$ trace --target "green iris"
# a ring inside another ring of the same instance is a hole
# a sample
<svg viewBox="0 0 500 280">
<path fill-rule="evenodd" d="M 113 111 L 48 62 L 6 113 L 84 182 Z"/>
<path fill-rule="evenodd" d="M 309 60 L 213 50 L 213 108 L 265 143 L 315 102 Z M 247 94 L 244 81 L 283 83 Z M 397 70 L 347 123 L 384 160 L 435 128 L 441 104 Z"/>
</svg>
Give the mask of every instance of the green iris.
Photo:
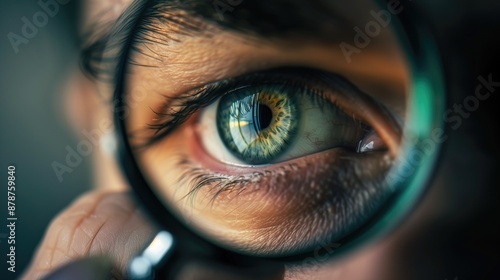
<svg viewBox="0 0 500 280">
<path fill-rule="evenodd" d="M 240 88 L 222 97 L 217 109 L 217 127 L 223 143 L 231 152 L 236 157 L 248 164 L 267 164 L 278 158 L 288 147 L 297 133 L 299 114 L 297 101 L 292 94 L 288 94 L 289 90 L 284 90 L 282 86 L 273 86 L 265 85 Z"/>
</svg>

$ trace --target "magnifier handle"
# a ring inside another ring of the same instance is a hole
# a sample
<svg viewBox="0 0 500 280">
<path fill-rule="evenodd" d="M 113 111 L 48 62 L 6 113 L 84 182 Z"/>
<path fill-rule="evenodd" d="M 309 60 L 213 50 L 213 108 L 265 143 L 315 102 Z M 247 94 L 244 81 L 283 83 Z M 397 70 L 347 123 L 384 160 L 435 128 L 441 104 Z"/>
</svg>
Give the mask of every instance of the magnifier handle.
<svg viewBox="0 0 500 280">
<path fill-rule="evenodd" d="M 136 256 L 129 262 L 127 274 L 127 278 L 137 280 L 160 279 L 158 273 L 163 265 L 168 261 L 169 257 L 173 255 L 175 248 L 175 244 L 173 236 L 168 232 L 164 231 L 160 231 L 150 243 L 143 251 L 140 255 Z"/>
</svg>

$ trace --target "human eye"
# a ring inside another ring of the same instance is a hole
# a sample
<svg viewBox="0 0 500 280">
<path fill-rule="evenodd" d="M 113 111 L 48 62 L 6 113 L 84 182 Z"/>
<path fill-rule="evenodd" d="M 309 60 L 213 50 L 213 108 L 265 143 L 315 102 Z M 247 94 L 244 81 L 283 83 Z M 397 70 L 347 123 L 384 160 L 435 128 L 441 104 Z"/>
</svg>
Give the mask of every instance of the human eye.
<svg viewBox="0 0 500 280">
<path fill-rule="evenodd" d="M 221 97 L 200 112 L 197 128 L 197 135 L 208 154 L 222 162 L 235 165 L 263 165 L 281 162 L 336 148 L 355 153 L 382 152 L 387 151 L 387 144 L 368 123 L 367 110 L 378 113 L 375 108 L 379 105 L 373 99 L 371 102 L 363 100 L 360 95 L 366 96 L 350 83 L 337 75 L 310 69 L 296 69 L 292 68 L 256 73 L 228 81 L 220 81 L 214 84 L 213 93 Z M 385 133 L 395 137 L 397 127 L 388 118 Z M 398 139 L 388 139 L 394 146 Z"/>
<path fill-rule="evenodd" d="M 341 51 L 332 51 L 337 44 L 327 40 L 273 40 L 222 30 L 208 24 L 211 34 L 193 36 L 170 34 L 175 39 L 171 45 L 161 43 L 165 38 L 157 34 L 159 28 L 143 29 L 138 33 L 148 38 L 133 47 L 129 59 L 130 64 L 124 77 L 124 100 L 131 101 L 124 122 L 125 133 L 135 159 L 153 192 L 176 217 L 199 234 L 232 249 L 255 255 L 274 256 L 289 255 L 310 250 L 317 244 L 347 238 L 377 217 L 384 205 L 396 193 L 392 185 L 387 183 L 386 179 L 400 151 L 404 121 L 407 84 L 409 80 L 406 62 L 399 51 L 384 52 L 377 48 L 363 50 L 365 57 L 354 63 L 347 63 Z"/>
</svg>

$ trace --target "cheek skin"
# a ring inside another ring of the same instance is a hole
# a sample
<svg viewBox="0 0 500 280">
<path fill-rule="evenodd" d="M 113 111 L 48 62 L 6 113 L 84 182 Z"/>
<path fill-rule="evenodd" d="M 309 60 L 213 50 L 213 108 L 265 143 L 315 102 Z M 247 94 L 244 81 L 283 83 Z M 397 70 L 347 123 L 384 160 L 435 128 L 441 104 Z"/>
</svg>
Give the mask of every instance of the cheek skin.
<svg viewBox="0 0 500 280">
<path fill-rule="evenodd" d="M 359 197 L 376 197 L 385 192 L 376 186 L 367 187 L 354 178 L 360 177 L 370 181 L 376 181 L 390 167 L 390 161 L 379 160 L 388 156 L 387 154 L 374 154 L 370 160 L 381 164 L 373 172 L 364 174 L 363 168 L 354 171 L 356 156 L 339 149 L 330 150 L 269 167 L 231 167 L 219 162 L 208 155 L 197 138 L 192 119 L 183 126 L 164 140 L 146 150 L 140 157 L 140 161 L 149 168 L 146 172 L 152 179 L 160 196 L 168 203 L 174 207 L 187 222 L 218 240 L 222 240 L 241 249 L 264 253 L 283 252 L 300 247 L 307 247 L 321 240 L 344 234 L 345 229 L 354 226 L 344 220 L 349 218 L 349 213 L 356 215 L 368 207 L 370 198 L 364 200 Z M 347 205 L 345 201 L 356 204 L 354 207 Z M 204 186 L 196 188 L 202 181 Z"/>
</svg>

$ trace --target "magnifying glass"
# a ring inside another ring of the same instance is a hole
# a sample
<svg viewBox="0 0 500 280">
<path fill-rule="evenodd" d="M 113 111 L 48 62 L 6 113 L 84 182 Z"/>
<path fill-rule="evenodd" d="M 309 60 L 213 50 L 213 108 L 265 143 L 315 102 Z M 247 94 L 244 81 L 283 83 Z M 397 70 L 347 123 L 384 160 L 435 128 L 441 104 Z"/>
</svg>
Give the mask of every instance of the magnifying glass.
<svg viewBox="0 0 500 280">
<path fill-rule="evenodd" d="M 115 69 L 114 114 L 118 142 L 117 157 L 138 199 L 163 229 L 141 255 L 133 259 L 130 265 L 131 278 L 175 278 L 198 266 L 221 267 L 228 273 L 256 279 L 279 277 L 284 265 L 312 265 L 337 257 L 387 233 L 401 222 L 422 195 L 433 170 L 441 143 L 444 94 L 438 56 L 431 37 L 422 26 L 411 2 L 359 0 L 341 4 L 331 1 L 314 1 L 306 3 L 283 2 L 283 10 L 273 10 L 274 5 L 258 1 L 234 1 L 207 3 L 167 1 L 135 1 L 118 26 L 109 39 L 107 51 L 119 54 Z"/>
</svg>

